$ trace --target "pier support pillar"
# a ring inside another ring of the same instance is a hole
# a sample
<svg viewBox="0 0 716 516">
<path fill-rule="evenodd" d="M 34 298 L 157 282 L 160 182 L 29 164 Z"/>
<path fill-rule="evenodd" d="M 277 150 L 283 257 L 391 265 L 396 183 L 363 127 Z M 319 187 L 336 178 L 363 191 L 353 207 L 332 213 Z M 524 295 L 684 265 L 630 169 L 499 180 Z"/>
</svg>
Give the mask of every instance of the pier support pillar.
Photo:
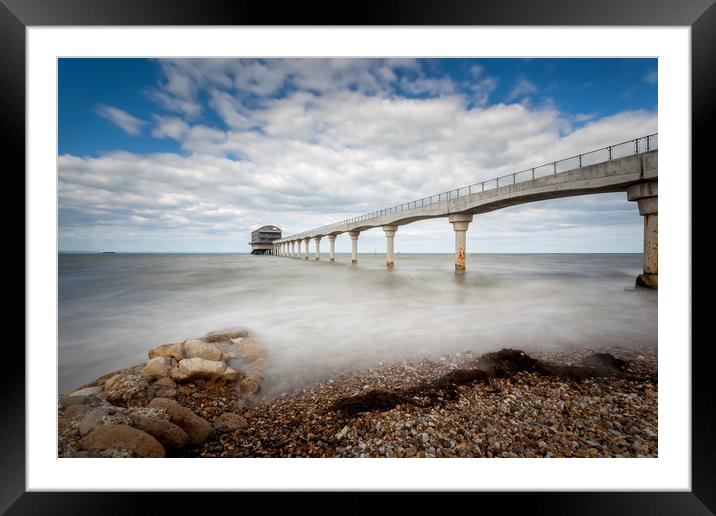
<svg viewBox="0 0 716 516">
<path fill-rule="evenodd" d="M 335 245 L 336 235 L 328 235 L 329 243 L 329 261 L 335 261 Z"/>
<path fill-rule="evenodd" d="M 640 215 L 642 215 L 644 222 L 643 245 L 643 273 L 636 278 L 636 286 L 658 289 L 658 181 L 652 181 L 633 185 L 627 189 L 627 200 L 637 202 Z"/>
<path fill-rule="evenodd" d="M 449 216 L 449 221 L 453 226 L 455 233 L 455 273 L 465 273 L 466 253 L 466 232 L 469 225 L 473 218 L 473 214 L 455 214 Z"/>
<path fill-rule="evenodd" d="M 352 264 L 357 264 L 358 253 L 357 250 L 357 245 L 358 237 L 360 233 L 357 231 L 350 231 L 349 234 L 352 240 Z"/>
<path fill-rule="evenodd" d="M 291 257 L 295 257 L 295 241 L 292 240 L 290 243 L 291 248 L 290 251 L 290 255 Z"/>
<path fill-rule="evenodd" d="M 394 267 L 394 237 L 396 232 L 398 228 L 397 226 L 382 226 L 386 237 L 386 266 L 390 268 Z"/>
<path fill-rule="evenodd" d="M 304 259 L 307 260 L 309 259 L 309 246 L 310 238 L 304 238 L 305 248 L 304 255 Z"/>
<path fill-rule="evenodd" d="M 318 236 L 314 237 L 316 247 L 315 254 L 315 260 L 318 261 L 320 260 L 320 241 L 322 237 L 321 236 Z"/>
<path fill-rule="evenodd" d="M 296 241 L 297 243 L 297 255 L 299 259 L 301 256 L 301 243 L 302 241 L 300 239 Z"/>
</svg>

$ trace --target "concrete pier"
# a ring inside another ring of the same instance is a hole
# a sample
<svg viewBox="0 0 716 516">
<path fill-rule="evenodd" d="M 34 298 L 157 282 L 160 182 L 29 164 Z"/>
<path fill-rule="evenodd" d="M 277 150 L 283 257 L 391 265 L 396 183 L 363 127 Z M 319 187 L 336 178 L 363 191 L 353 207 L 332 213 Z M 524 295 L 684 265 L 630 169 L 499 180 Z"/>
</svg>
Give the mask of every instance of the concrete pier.
<svg viewBox="0 0 716 516">
<path fill-rule="evenodd" d="M 466 232 L 470 223 L 473 218 L 473 214 L 455 214 L 449 216 L 449 221 L 453 226 L 455 233 L 455 273 L 464 273 L 466 265 Z"/>
<path fill-rule="evenodd" d="M 651 181 L 634 185 L 628 188 L 627 193 L 628 200 L 637 202 L 640 215 L 642 215 L 644 220 L 643 247 L 643 273 L 636 278 L 636 286 L 658 289 L 658 182 Z"/>
<path fill-rule="evenodd" d="M 315 260 L 318 261 L 320 260 L 320 241 L 322 237 L 320 236 L 319 236 L 314 237 L 314 238 L 316 246 L 315 255 Z"/>
<path fill-rule="evenodd" d="M 291 241 L 290 243 L 291 247 L 291 257 L 295 257 L 295 241 Z"/>
<path fill-rule="evenodd" d="M 394 267 L 394 240 L 397 227 L 423 220 L 447 217 L 455 232 L 455 271 L 462 274 L 466 269 L 466 233 L 475 215 L 537 201 L 615 192 L 627 192 L 628 200 L 637 202 L 639 211 L 644 218 L 643 249 L 643 273 L 635 280 L 638 286 L 658 288 L 658 133 L 642 137 L 560 160 L 531 169 L 525 169 L 488 180 L 346 219 L 296 234 L 281 241 L 298 241 L 298 256 L 301 257 L 301 240 L 305 241 L 304 260 L 309 258 L 308 244 L 311 238 L 316 240 L 316 259 L 320 259 L 320 238 L 328 236 L 330 243 L 330 260 L 335 261 L 335 235 L 346 233 L 351 237 L 351 262 L 357 265 L 358 258 L 357 243 L 360 232 L 379 227 L 383 228 L 386 238 L 386 267 Z M 278 245 L 273 250 L 279 255 L 286 250 Z M 262 250 L 270 252 L 272 243 L 267 242 Z"/>
<path fill-rule="evenodd" d="M 336 235 L 328 235 L 329 243 L 329 261 L 335 261 L 335 245 Z"/>
<path fill-rule="evenodd" d="M 396 232 L 398 228 L 397 226 L 387 225 L 389 226 L 382 226 L 386 237 L 386 266 L 390 268 L 394 267 L 394 237 Z"/>
<path fill-rule="evenodd" d="M 352 264 L 357 264 L 358 255 L 357 246 L 358 237 L 360 233 L 361 232 L 355 231 L 350 231 L 349 234 L 352 240 Z"/>
</svg>

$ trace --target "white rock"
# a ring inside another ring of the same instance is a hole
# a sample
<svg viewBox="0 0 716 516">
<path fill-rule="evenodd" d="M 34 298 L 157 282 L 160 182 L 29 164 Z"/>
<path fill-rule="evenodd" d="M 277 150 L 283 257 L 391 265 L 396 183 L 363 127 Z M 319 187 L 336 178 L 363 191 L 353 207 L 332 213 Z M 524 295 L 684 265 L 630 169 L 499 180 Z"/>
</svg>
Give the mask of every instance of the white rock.
<svg viewBox="0 0 716 516">
<path fill-rule="evenodd" d="M 181 381 L 196 378 L 211 378 L 209 379 L 223 378 L 227 368 L 224 362 L 208 360 L 198 357 L 193 358 L 187 358 L 180 361 L 177 367 L 173 369 L 171 373 L 173 378 Z"/>
<path fill-rule="evenodd" d="M 166 344 L 153 349 L 148 352 L 148 355 L 150 359 L 161 356 L 169 359 L 173 358 L 178 361 L 184 358 L 183 351 L 183 343 L 172 343 L 170 344 Z"/>
<path fill-rule="evenodd" d="M 184 342 L 183 348 L 184 356 L 187 358 L 200 358 L 211 361 L 221 361 L 223 353 L 216 345 L 201 340 L 191 339 Z"/>
<path fill-rule="evenodd" d="M 228 381 L 234 381 L 237 379 L 239 372 L 234 369 L 230 367 L 227 366 L 223 374 L 224 379 Z"/>
<path fill-rule="evenodd" d="M 148 361 L 145 367 L 141 370 L 141 374 L 149 378 L 158 378 L 166 376 L 169 372 L 171 368 L 171 363 L 170 359 L 164 356 L 156 356 Z"/>
<path fill-rule="evenodd" d="M 96 386 L 94 387 L 88 387 L 81 389 L 75 391 L 70 394 L 70 397 L 81 396 L 94 396 L 98 395 L 101 391 L 101 387 Z"/>
</svg>

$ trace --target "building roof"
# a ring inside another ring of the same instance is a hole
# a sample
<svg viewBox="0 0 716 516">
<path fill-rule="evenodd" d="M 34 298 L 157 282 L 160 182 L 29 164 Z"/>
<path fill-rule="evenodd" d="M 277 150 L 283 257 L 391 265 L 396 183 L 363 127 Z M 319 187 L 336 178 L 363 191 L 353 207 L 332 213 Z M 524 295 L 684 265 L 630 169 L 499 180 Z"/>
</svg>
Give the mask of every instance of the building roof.
<svg viewBox="0 0 716 516">
<path fill-rule="evenodd" d="M 275 226 L 267 225 L 261 227 L 254 231 L 281 231 L 280 228 L 279 228 Z"/>
</svg>

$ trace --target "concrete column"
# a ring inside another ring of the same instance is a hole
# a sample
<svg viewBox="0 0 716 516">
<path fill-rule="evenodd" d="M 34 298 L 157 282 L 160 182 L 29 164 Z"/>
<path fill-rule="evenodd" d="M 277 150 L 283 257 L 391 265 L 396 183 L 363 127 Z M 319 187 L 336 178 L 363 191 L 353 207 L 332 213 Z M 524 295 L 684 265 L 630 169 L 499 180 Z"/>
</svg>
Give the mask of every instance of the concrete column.
<svg viewBox="0 0 716 516">
<path fill-rule="evenodd" d="M 396 232 L 398 228 L 397 226 L 382 226 L 386 237 L 386 264 L 388 268 L 392 268 L 394 265 L 394 237 Z"/>
<path fill-rule="evenodd" d="M 336 235 L 328 235 L 329 243 L 330 244 L 329 261 L 335 261 L 335 245 Z"/>
<path fill-rule="evenodd" d="M 357 264 L 358 253 L 357 250 L 357 244 L 359 233 L 358 231 L 350 231 L 349 234 L 352 240 L 352 264 Z"/>
<path fill-rule="evenodd" d="M 295 241 L 291 241 L 291 257 L 295 257 Z"/>
<path fill-rule="evenodd" d="M 470 223 L 473 218 L 473 214 L 455 214 L 449 216 L 449 221 L 453 226 L 455 233 L 455 273 L 465 273 L 466 251 L 466 232 Z"/>
<path fill-rule="evenodd" d="M 301 253 L 301 243 L 302 241 L 300 239 L 296 241 L 297 243 L 297 255 L 300 259 Z"/>
<path fill-rule="evenodd" d="M 658 289 L 658 181 L 653 181 L 633 185 L 627 189 L 628 200 L 637 202 L 640 215 L 644 217 L 643 250 L 643 273 L 636 278 L 636 286 Z"/>
<path fill-rule="evenodd" d="M 309 246 L 310 238 L 304 238 L 305 246 L 304 259 L 307 260 L 309 259 Z"/>
<path fill-rule="evenodd" d="M 321 236 L 318 236 L 314 237 L 316 247 L 315 254 L 315 260 L 318 261 L 320 260 L 320 241 L 322 237 Z"/>
</svg>

